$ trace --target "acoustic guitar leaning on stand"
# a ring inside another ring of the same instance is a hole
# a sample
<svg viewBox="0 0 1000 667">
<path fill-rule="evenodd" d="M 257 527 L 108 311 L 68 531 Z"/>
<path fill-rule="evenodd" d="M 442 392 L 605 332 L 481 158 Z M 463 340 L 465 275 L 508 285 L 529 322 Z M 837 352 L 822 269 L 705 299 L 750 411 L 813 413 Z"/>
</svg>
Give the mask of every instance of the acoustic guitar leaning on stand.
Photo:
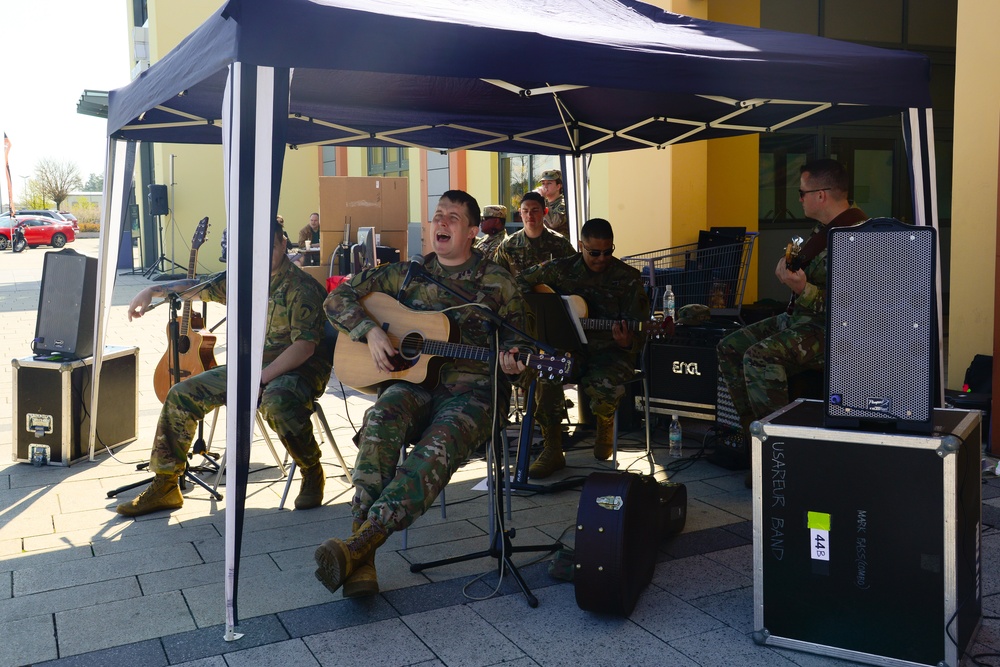
<svg viewBox="0 0 1000 667">
<path fill-rule="evenodd" d="M 218 365 L 214 355 L 215 335 L 200 332 L 204 325 L 201 315 L 197 313 L 192 314 L 190 300 L 185 300 L 178 326 L 177 349 L 179 376 L 181 381 L 215 367 Z M 154 391 L 159 401 L 163 403 L 170 388 L 174 383 L 175 377 L 173 361 L 174 357 L 174 344 L 171 333 L 172 322 L 167 324 L 168 347 L 154 370 L 153 381 Z M 198 250 L 207 238 L 208 222 L 207 216 L 199 222 L 192 239 L 187 279 L 195 278 Z"/>
</svg>

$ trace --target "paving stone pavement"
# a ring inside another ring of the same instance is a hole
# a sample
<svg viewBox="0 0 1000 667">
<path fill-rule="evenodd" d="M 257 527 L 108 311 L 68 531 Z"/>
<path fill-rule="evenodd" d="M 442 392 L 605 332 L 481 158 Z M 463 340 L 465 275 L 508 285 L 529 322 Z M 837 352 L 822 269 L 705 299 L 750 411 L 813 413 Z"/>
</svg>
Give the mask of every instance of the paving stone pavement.
<svg viewBox="0 0 1000 667">
<path fill-rule="evenodd" d="M 394 534 L 376 555 L 381 593 L 371 599 L 350 600 L 326 591 L 314 578 L 313 550 L 324 538 L 348 534 L 350 489 L 328 443 L 322 444 L 328 488 L 324 506 L 310 511 L 277 510 L 285 481 L 259 433 L 252 446 L 238 599 L 243 639 L 224 642 L 224 506 L 199 488 L 188 488 L 183 509 L 132 519 L 116 515 L 108 490 L 146 478 L 135 466 L 146 460 L 159 408 L 151 383 L 152 371 L 165 349 L 165 309 L 129 324 L 125 304 L 149 280 L 125 273 L 116 280 L 107 344 L 139 347 L 138 430 L 135 441 L 68 467 L 38 467 L 11 461 L 14 424 L 11 364 L 0 364 L 0 665 L 182 665 L 212 667 L 266 665 L 533 665 L 796 665 L 814 667 L 860 664 L 832 657 L 754 644 L 753 502 L 742 472 L 727 471 L 695 457 L 706 423 L 685 422 L 687 462 L 669 478 L 685 483 L 689 497 L 685 531 L 660 544 L 654 577 L 628 619 L 594 614 L 577 607 L 573 585 L 549 576 L 547 554 L 515 553 L 512 558 L 540 604 L 532 609 L 509 574 L 498 580 L 495 560 L 489 557 L 413 573 L 411 564 L 488 549 L 490 521 L 485 492 L 473 488 L 484 477 L 484 459 L 478 454 L 456 474 L 447 490 L 446 518 L 436 505 L 404 535 Z M 0 332 L 10 359 L 30 356 L 45 248 L 18 254 L 0 253 Z M 511 499 L 513 546 L 573 542 L 579 489 L 548 493 L 517 492 Z M 983 483 L 982 588 L 985 620 L 970 654 L 1000 653 L 1000 584 L 995 547 L 1000 546 L 1000 480 L 989 476 Z M 351 438 L 371 398 L 343 388 L 333 378 L 321 402 L 348 463 L 356 454 Z M 569 453 L 568 477 L 611 467 L 593 460 L 586 437 Z M 623 434 L 619 467 L 643 470 L 641 432 Z M 666 478 L 665 431 L 658 429 L 654 435 L 657 476 Z M 96 257 L 97 239 L 79 239 L 72 247 Z M 213 303 L 207 311 L 210 325 L 224 318 L 224 308 Z M 220 419 L 212 441 L 217 450 L 225 440 L 225 419 Z M 217 357 L 226 353 L 225 327 L 218 329 Z"/>
</svg>

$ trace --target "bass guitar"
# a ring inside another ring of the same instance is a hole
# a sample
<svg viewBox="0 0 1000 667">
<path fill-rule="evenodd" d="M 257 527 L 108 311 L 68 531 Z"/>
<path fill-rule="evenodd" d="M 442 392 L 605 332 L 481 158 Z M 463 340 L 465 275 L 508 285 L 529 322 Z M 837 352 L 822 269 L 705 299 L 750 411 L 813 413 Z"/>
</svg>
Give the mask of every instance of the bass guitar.
<svg viewBox="0 0 1000 667">
<path fill-rule="evenodd" d="M 652 319 L 644 321 L 592 318 L 588 317 L 589 309 L 585 299 L 578 295 L 563 295 L 564 300 L 571 314 L 580 321 L 583 330 L 604 331 L 611 331 L 614 325 L 625 322 L 625 327 L 633 333 L 644 333 L 656 339 L 671 334 L 672 322 L 668 323 L 664 320 Z M 556 293 L 549 285 L 540 284 L 533 288 L 536 293 Z"/>
<path fill-rule="evenodd" d="M 492 357 L 490 348 L 478 347 L 454 342 L 449 320 L 444 313 L 436 311 L 416 311 L 400 304 L 387 294 L 375 292 L 362 297 L 361 304 L 369 315 L 386 331 L 392 344 L 399 351 L 394 361 L 394 370 L 388 373 L 378 371 L 373 364 L 366 343 L 351 340 L 345 335 L 339 336 L 334 354 L 334 366 L 336 377 L 343 383 L 363 393 L 373 394 L 386 382 L 405 381 L 431 388 L 437 384 L 441 366 L 450 358 L 490 361 Z M 571 372 L 572 360 L 569 356 L 560 357 L 547 355 L 519 352 L 518 359 L 526 365 L 539 371 L 541 375 L 553 379 L 565 377 Z"/>
<path fill-rule="evenodd" d="M 204 326 L 198 313 L 191 314 L 191 300 L 184 300 L 182 315 L 178 320 L 178 340 L 177 344 L 179 377 L 182 380 L 218 366 L 213 352 L 217 336 L 200 333 L 197 329 Z M 171 324 L 167 324 L 168 348 L 154 371 L 153 382 L 155 394 L 160 401 L 164 402 L 168 391 L 174 383 L 173 348 L 171 333 Z M 207 236 L 208 218 L 206 217 L 199 222 L 192 239 L 190 256 L 187 274 L 188 278 L 195 278 L 198 251 Z M 196 326 L 192 326 L 192 318 Z"/>
</svg>

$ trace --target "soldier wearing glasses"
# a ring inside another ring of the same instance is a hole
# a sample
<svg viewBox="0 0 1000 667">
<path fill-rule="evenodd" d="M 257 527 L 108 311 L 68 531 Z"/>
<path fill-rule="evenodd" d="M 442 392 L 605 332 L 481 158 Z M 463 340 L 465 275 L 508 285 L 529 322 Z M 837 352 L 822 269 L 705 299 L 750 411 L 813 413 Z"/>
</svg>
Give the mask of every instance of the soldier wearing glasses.
<svg viewBox="0 0 1000 667">
<path fill-rule="evenodd" d="M 831 227 L 851 226 L 869 218 L 861 209 L 852 207 L 848 199 L 849 177 L 845 168 L 833 159 L 819 159 L 803 165 L 800 170 L 799 196 L 805 216 L 819 221 L 790 267 L 783 256 L 776 265 L 775 276 L 793 292 L 786 311 L 738 330 L 721 340 L 718 346 L 720 369 L 727 382 L 734 406 L 739 415 L 745 440 L 751 422 L 767 415 L 789 403 L 788 378 L 807 370 L 821 369 L 824 363 L 826 334 L 825 295 L 827 280 L 827 232 Z"/>
<path fill-rule="evenodd" d="M 640 322 L 649 319 L 650 306 L 639 271 L 614 257 L 613 229 L 607 220 L 596 218 L 586 222 L 581 231 L 580 252 L 526 269 L 516 278 L 523 291 L 529 291 L 539 284 L 549 285 L 558 293 L 579 295 L 587 302 L 589 318 L 617 320 L 610 331 L 587 331 L 588 343 L 584 351 L 577 355 L 573 378 L 582 388 L 598 424 L 593 454 L 597 460 L 607 460 L 612 454 L 614 413 L 625 392 L 624 383 L 633 377 L 637 355 L 642 346 L 641 336 L 630 331 L 625 322 Z M 562 389 L 560 384 L 538 380 L 539 398 L 535 413 L 544 437 L 544 449 L 529 469 L 529 478 L 543 478 L 566 466 L 561 439 Z"/>
</svg>

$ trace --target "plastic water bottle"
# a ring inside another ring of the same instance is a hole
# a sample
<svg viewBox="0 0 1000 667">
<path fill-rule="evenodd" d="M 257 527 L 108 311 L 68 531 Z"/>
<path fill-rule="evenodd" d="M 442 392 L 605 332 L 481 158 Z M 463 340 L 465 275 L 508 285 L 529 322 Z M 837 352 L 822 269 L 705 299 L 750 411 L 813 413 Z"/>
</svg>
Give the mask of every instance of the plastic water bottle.
<svg viewBox="0 0 1000 667">
<path fill-rule="evenodd" d="M 672 321 L 675 317 L 675 296 L 672 290 L 672 285 L 666 285 L 664 289 L 663 300 L 663 316 L 665 320 L 668 316 Z"/>
<path fill-rule="evenodd" d="M 669 429 L 669 448 L 668 455 L 672 458 L 680 458 L 682 455 L 682 428 L 677 414 L 673 414 Z"/>
</svg>

